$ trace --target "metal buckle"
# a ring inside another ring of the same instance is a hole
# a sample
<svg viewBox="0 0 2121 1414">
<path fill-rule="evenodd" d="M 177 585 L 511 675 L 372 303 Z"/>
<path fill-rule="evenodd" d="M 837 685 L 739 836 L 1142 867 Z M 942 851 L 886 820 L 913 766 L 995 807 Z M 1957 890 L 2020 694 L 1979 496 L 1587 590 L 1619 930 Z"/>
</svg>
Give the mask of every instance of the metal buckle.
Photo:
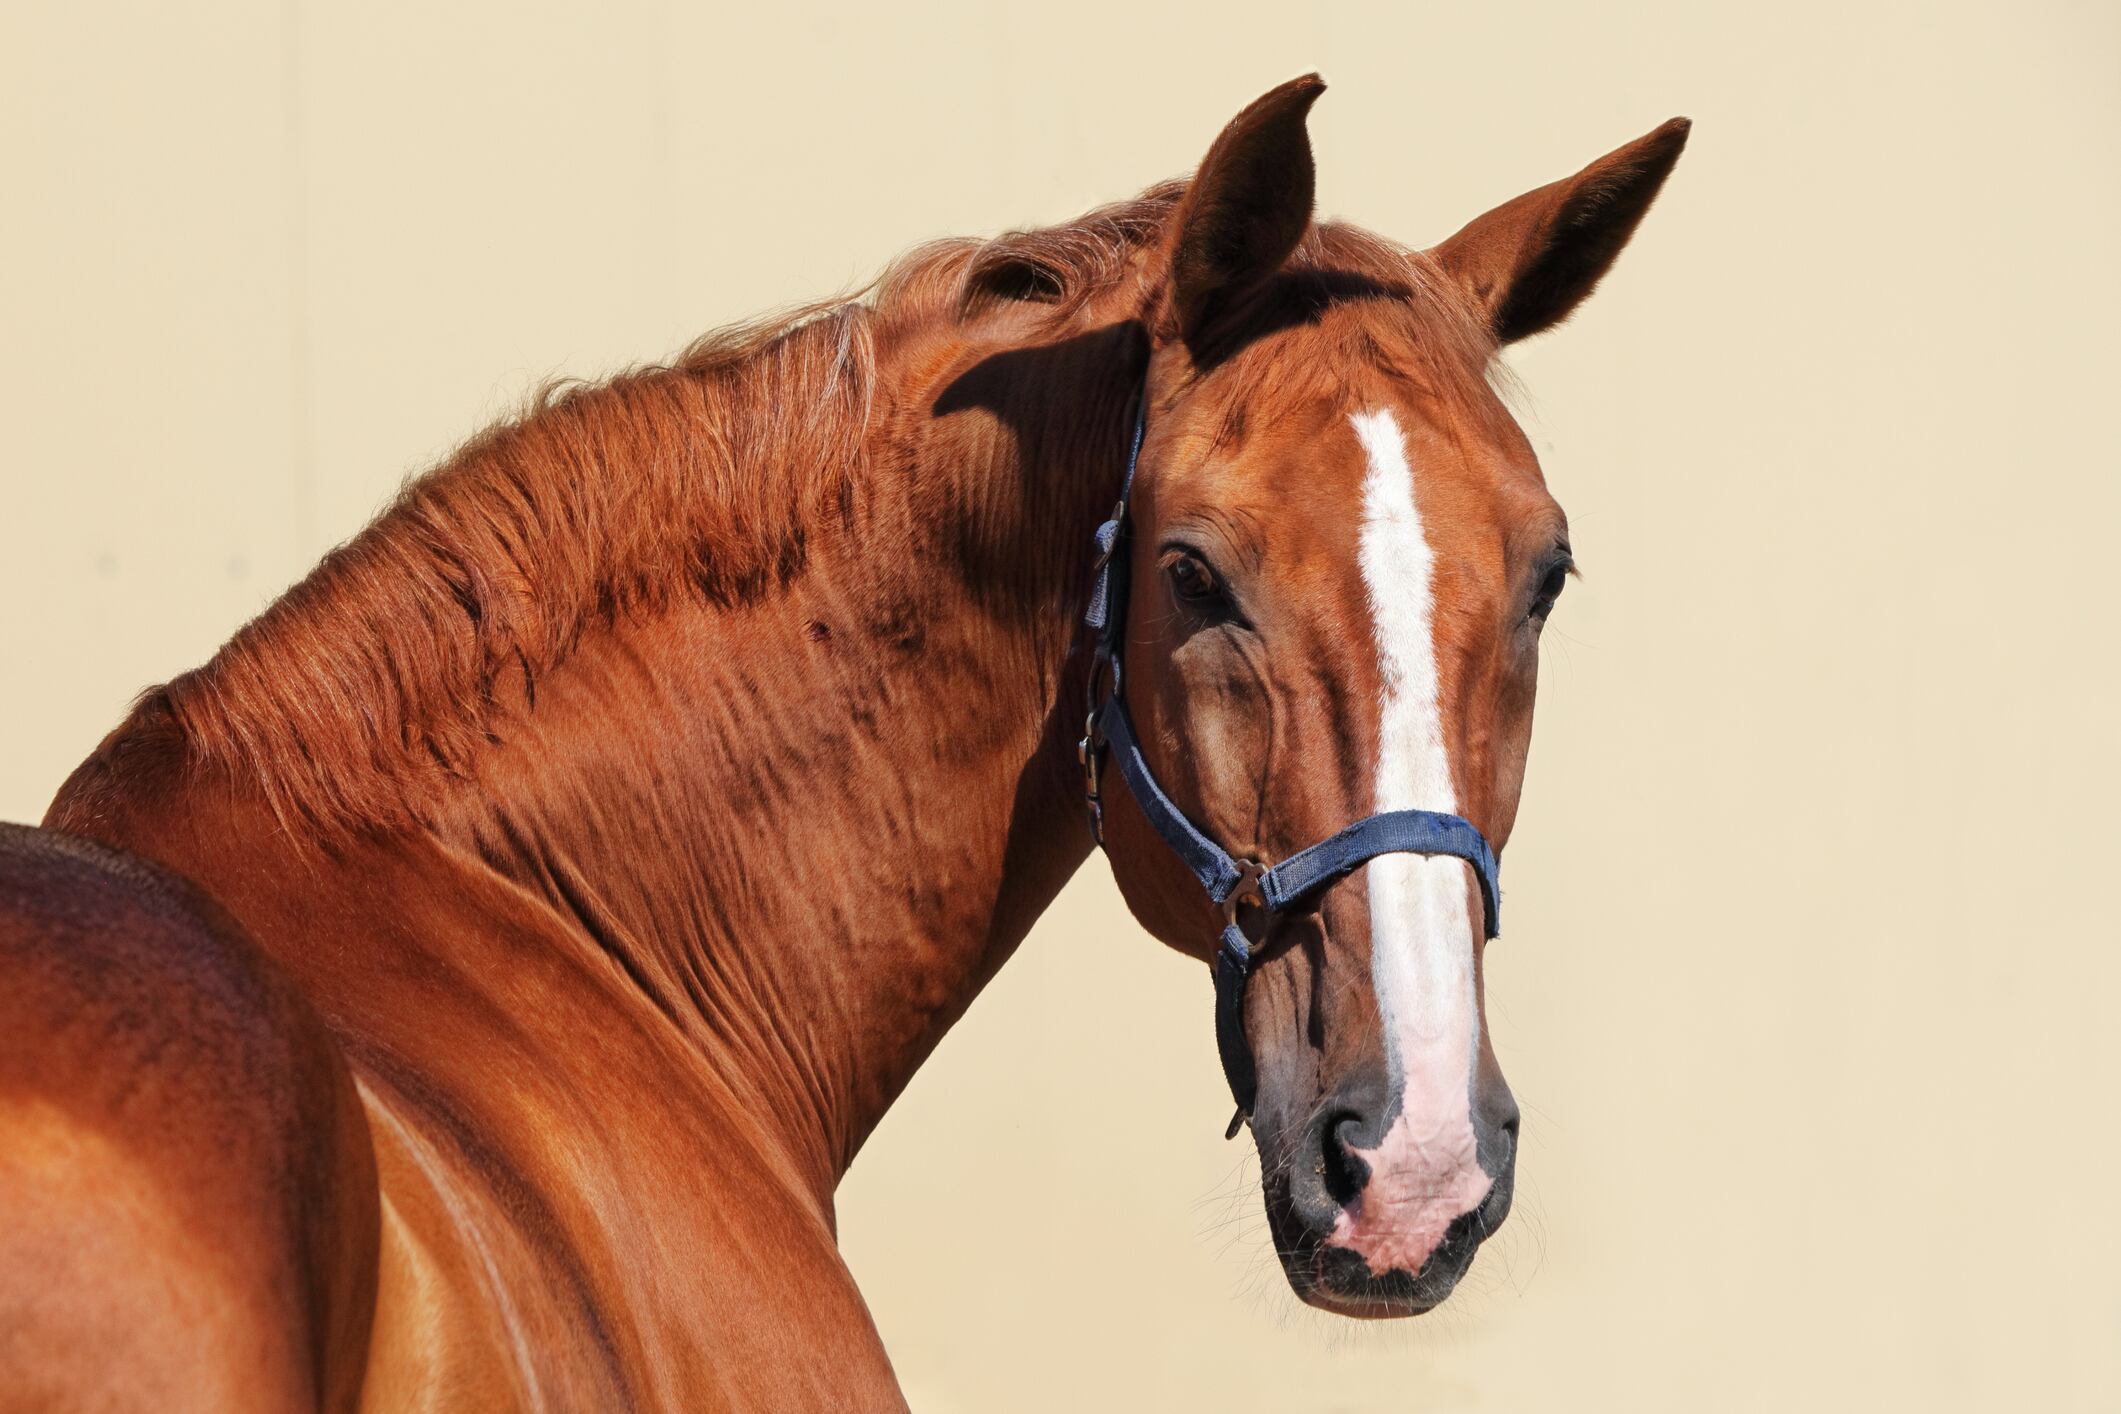
<svg viewBox="0 0 2121 1414">
<path fill-rule="evenodd" d="M 1094 845 L 1103 846 L 1101 789 L 1100 782 L 1104 740 L 1101 728 L 1101 718 L 1106 704 L 1117 691 L 1119 682 L 1119 664 L 1101 644 L 1094 651 L 1087 686 L 1088 707 L 1083 734 L 1078 746 L 1078 757 L 1083 773 L 1085 795 L 1089 808 L 1091 833 Z"/>
<path fill-rule="evenodd" d="M 1236 862 L 1240 876 L 1222 902 L 1225 927 L 1238 925 L 1238 910 L 1247 899 L 1264 911 L 1268 908 L 1261 882 L 1266 871 L 1264 866 L 1252 860 L 1241 860 Z"/>
<path fill-rule="evenodd" d="M 1239 877 L 1223 900 L 1221 906 L 1226 927 L 1241 927 L 1238 916 L 1240 908 L 1248 901 L 1264 912 L 1269 909 L 1263 888 L 1263 878 L 1267 868 L 1255 860 L 1237 860 Z M 1234 1138 L 1250 1117 L 1241 1105 L 1235 1111 L 1225 1131 L 1225 1141 Z"/>
<path fill-rule="evenodd" d="M 1103 846 L 1100 780 L 1103 742 L 1099 726 L 1102 709 L 1101 705 L 1092 707 L 1086 718 L 1084 734 L 1079 743 L 1078 756 L 1083 772 L 1085 795 L 1089 810 L 1091 832 L 1094 844 L 1099 847 Z"/>
</svg>

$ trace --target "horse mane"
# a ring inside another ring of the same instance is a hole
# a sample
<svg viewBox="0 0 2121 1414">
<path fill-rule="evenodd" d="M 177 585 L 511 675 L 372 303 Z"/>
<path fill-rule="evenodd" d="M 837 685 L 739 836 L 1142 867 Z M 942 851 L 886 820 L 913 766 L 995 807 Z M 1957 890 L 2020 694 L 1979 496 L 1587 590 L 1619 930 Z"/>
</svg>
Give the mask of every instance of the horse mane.
<svg viewBox="0 0 2121 1414">
<path fill-rule="evenodd" d="M 521 414 L 481 432 L 436 469 L 409 481 L 382 514 L 235 634 L 205 665 L 144 693 L 97 758 L 109 766 L 149 743 L 176 744 L 183 767 L 250 783 L 287 828 L 332 833 L 424 817 L 442 783 L 467 777 L 491 734 L 501 691 L 528 696 L 595 626 L 662 611 L 685 599 L 726 606 L 769 592 L 801 571 L 809 527 L 846 512 L 863 476 L 881 346 L 941 321 L 1029 320 L 1031 333 L 1067 327 L 1109 296 L 1145 297 L 1149 260 L 1186 188 L 1175 180 L 1061 226 L 928 244 L 903 255 L 863 292 L 708 334 L 669 364 L 638 368 L 600 383 L 565 382 L 542 389 Z M 1354 228 L 1317 222 L 1290 263 L 1291 270 L 1362 278 L 1425 294 L 1407 304 L 1423 333 L 1485 368 L 1494 344 L 1425 258 Z M 94 810 L 117 771 L 82 772 L 60 797 L 66 808 Z"/>
</svg>

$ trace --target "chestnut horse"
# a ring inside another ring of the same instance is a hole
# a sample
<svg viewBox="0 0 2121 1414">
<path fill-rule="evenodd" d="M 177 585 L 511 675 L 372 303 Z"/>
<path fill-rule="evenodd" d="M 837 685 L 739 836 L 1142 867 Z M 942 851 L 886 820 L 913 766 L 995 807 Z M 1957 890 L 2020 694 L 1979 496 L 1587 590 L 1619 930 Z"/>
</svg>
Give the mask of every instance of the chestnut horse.
<svg viewBox="0 0 2121 1414">
<path fill-rule="evenodd" d="M 887 1354 L 835 1245 L 833 1190 L 880 1116 L 1092 848 L 1077 748 L 1089 679 L 1092 531 L 1118 497 L 1139 395 L 1147 424 L 1130 515 L 1125 691 L 1148 765 L 1184 815 L 1234 856 L 1270 861 L 1374 811 L 1419 807 L 1468 819 L 1499 849 L 1510 837 L 1530 735 L 1540 632 L 1572 565 L 1565 521 L 1488 375 L 1498 347 L 1563 320 L 1627 242 L 1686 141 L 1679 120 L 1417 252 L 1313 216 L 1309 77 L 1270 92 L 1227 126 L 1194 176 L 1057 228 L 915 251 L 861 300 L 706 341 L 675 364 L 560 393 L 429 474 L 197 670 L 147 694 L 62 788 L 41 829 L 0 834 L 0 1404 L 75 1409 L 898 1408 Z M 1253 1126 L 1276 1247 L 1301 1298 L 1352 1315 L 1411 1313 L 1442 1300 L 1509 1206 L 1518 1119 L 1481 1022 L 1482 895 L 1461 859 L 1397 853 L 1361 867 L 1267 928 L 1240 1023 L 1258 1079 Z M 1220 917 L 1126 792 L 1105 781 L 1104 842 L 1121 891 L 1152 935 L 1206 959 Z"/>
</svg>

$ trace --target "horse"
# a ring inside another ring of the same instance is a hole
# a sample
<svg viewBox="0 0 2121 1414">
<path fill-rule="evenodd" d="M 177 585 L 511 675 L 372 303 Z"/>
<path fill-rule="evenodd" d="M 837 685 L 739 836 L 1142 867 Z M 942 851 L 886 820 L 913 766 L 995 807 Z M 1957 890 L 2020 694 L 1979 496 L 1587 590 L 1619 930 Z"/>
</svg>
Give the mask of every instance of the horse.
<svg viewBox="0 0 2121 1414">
<path fill-rule="evenodd" d="M 1688 137 L 1678 119 L 1418 251 L 1313 215 L 1312 75 L 1268 92 L 1225 126 L 1194 174 L 1061 226 L 914 250 L 861 296 L 708 337 L 668 364 L 550 392 L 431 471 L 198 668 L 146 693 L 58 792 L 42 825 L 0 839 L 0 1401 L 13 1407 L 306 1410 L 903 1408 L 887 1354 L 835 1243 L 834 1188 L 891 1102 L 1100 839 L 1120 892 L 1148 934 L 1204 962 L 1234 930 L 1250 961 L 1232 1019 L 1274 1248 L 1301 1300 L 1356 1317 L 1410 1315 L 1441 1302 L 1510 1207 L 1519 1121 L 1481 1014 L 1493 867 L 1429 848 L 1368 856 L 1284 908 L 1235 887 L 1217 900 L 1170 842 L 1172 811 L 1246 875 L 1379 811 L 1457 822 L 1499 854 L 1509 840 L 1527 762 L 1542 628 L 1573 570 L 1566 519 L 1493 383 L 1498 350 L 1561 322 L 1600 280 L 1656 196 Z M 1085 703 L 1118 701 L 1160 808 L 1123 783 Z M 1109 632 L 1084 629 L 1085 603 L 1116 567 L 1129 585 Z"/>
</svg>

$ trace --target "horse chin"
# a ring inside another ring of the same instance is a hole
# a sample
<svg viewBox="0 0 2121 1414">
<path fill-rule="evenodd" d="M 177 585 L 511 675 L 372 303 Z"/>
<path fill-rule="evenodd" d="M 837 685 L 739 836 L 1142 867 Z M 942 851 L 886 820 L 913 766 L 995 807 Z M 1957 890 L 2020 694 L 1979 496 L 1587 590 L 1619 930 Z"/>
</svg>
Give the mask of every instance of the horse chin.
<svg viewBox="0 0 2121 1414">
<path fill-rule="evenodd" d="M 1321 1246 L 1301 1269 L 1284 1264 L 1297 1296 L 1315 1308 L 1355 1319 L 1393 1319 L 1426 1314 L 1446 1300 L 1469 1264 L 1470 1255 L 1463 1264 L 1443 1266 L 1433 1258 L 1418 1275 L 1395 1269 L 1379 1274 L 1373 1273 L 1359 1255 L 1345 1248 Z"/>
</svg>

